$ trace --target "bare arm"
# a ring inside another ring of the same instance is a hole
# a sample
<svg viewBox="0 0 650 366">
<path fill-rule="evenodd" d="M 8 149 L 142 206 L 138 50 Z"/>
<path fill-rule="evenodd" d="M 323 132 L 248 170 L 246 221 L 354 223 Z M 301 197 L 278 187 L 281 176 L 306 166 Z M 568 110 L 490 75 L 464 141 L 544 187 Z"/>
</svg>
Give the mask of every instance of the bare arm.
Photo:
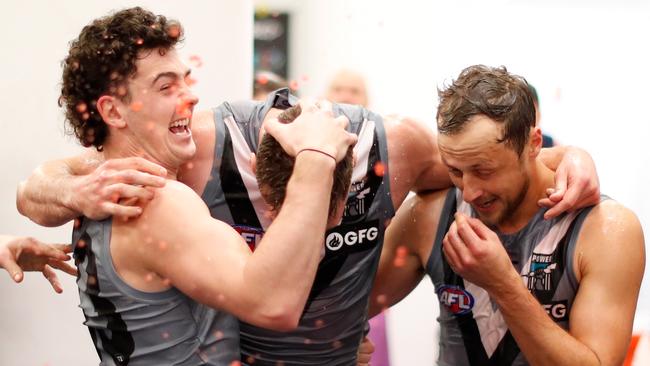
<svg viewBox="0 0 650 366">
<path fill-rule="evenodd" d="M 425 274 L 425 267 L 431 252 L 446 191 L 447 190 L 414 196 L 406 200 L 399 209 L 387 229 L 378 270 L 373 287 L 370 303 L 369 317 L 371 317 L 402 300 L 415 288 Z"/>
<path fill-rule="evenodd" d="M 570 316 L 570 332 L 562 329 L 548 316 L 539 303 L 525 287 L 506 254 L 494 244 L 498 243 L 498 237 L 477 220 L 457 216 L 457 234 L 452 227 L 444 245 L 453 268 L 465 278 L 486 289 L 497 303 L 511 332 L 528 361 L 533 365 L 620 365 L 624 358 L 631 333 L 635 308 L 644 267 L 644 241 L 639 222 L 633 214 L 614 202 L 604 202 L 594 209 L 585 221 L 578 241 L 576 267 L 581 282 Z M 462 244 L 454 236 L 462 238 L 465 248 L 455 244 Z"/>
<path fill-rule="evenodd" d="M 74 157 L 46 162 L 37 168 L 28 179 L 19 184 L 16 199 L 18 211 L 40 225 L 47 226 L 59 226 L 81 215 L 94 219 L 102 219 L 112 215 L 131 217 L 139 215 L 142 209 L 127 203 L 119 204 L 119 199 L 126 199 L 147 201 L 153 197 L 152 191 L 142 186 L 158 187 L 164 185 L 164 179 L 160 177 L 166 174 L 163 168 L 142 158 L 118 159 L 104 162 L 102 155 L 89 149 L 86 153 Z"/>
<path fill-rule="evenodd" d="M 226 224 L 211 218 L 206 206 L 188 187 L 175 182 L 169 182 L 149 205 L 142 217 L 144 227 L 156 228 L 144 236 L 150 235 L 154 243 L 164 242 L 170 244 L 160 247 L 154 246 L 154 252 L 145 253 L 141 259 L 150 270 L 169 280 L 172 285 L 194 299 L 211 307 L 223 309 L 243 320 L 259 326 L 280 330 L 287 330 L 295 327 L 302 312 L 314 278 L 323 244 L 334 162 L 331 158 L 312 152 L 303 152 L 297 158 L 294 174 L 289 182 L 286 200 L 279 214 L 271 225 L 254 253 L 250 252 L 242 237 Z"/>
<path fill-rule="evenodd" d="M 437 145 L 437 140 L 433 130 L 421 123 L 411 118 L 401 118 L 387 116 L 384 121 L 387 139 L 389 159 L 389 172 L 391 176 L 391 194 L 395 208 L 399 206 L 409 191 L 422 192 L 448 188 L 452 185 L 446 168 L 441 160 Z"/>
</svg>

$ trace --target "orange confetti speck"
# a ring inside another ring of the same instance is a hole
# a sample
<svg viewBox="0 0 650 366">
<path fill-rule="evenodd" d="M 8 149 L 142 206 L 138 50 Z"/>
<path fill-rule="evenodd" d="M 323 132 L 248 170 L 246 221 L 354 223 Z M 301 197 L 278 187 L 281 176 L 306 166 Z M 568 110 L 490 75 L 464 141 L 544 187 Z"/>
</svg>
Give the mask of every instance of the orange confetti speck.
<svg viewBox="0 0 650 366">
<path fill-rule="evenodd" d="M 320 328 L 324 326 L 325 322 L 321 319 L 317 319 L 315 322 L 315 326 L 318 328 Z"/>
<path fill-rule="evenodd" d="M 154 129 L 155 125 L 156 124 L 152 121 L 149 121 L 146 126 L 149 131 L 152 131 Z"/>
<path fill-rule="evenodd" d="M 188 76 L 186 79 L 186 82 L 189 87 L 190 87 L 194 86 L 197 82 L 197 79 L 193 78 Z"/>
<path fill-rule="evenodd" d="M 136 39 L 135 43 L 138 45 L 142 45 L 144 42 L 145 41 L 141 38 L 137 38 L 139 39 Z"/>
<path fill-rule="evenodd" d="M 333 342 L 332 345 L 333 348 L 336 349 L 340 348 L 343 345 L 341 341 L 337 340 Z"/>
<path fill-rule="evenodd" d="M 297 81 L 296 80 L 292 80 L 289 84 L 290 89 L 294 91 L 298 90 L 299 89 L 299 85 Z"/>
<path fill-rule="evenodd" d="M 232 361 L 230 365 L 231 366 L 241 366 L 241 362 L 239 361 Z M 251 361 L 247 361 L 248 363 L 252 363 Z"/>
<path fill-rule="evenodd" d="M 145 281 L 147 282 L 151 282 L 153 279 L 153 274 L 151 273 L 147 273 L 145 276 Z"/>
<path fill-rule="evenodd" d="M 191 170 L 191 168 L 192 170 L 194 166 L 192 162 L 188 162 L 186 165 L 186 168 Z"/>
<path fill-rule="evenodd" d="M 171 284 L 171 280 L 167 278 L 166 278 L 162 280 L 162 283 L 166 286 L 170 286 Z"/>
<path fill-rule="evenodd" d="M 78 113 L 83 113 L 87 111 L 87 107 L 86 103 L 82 102 L 81 102 L 76 105 L 76 109 Z"/>
<path fill-rule="evenodd" d="M 117 89 L 117 94 L 122 97 L 126 95 L 127 94 L 127 90 L 124 86 L 120 85 Z"/>
<path fill-rule="evenodd" d="M 168 243 L 165 241 L 161 241 L 160 240 L 159 245 L 160 250 L 166 250 L 168 247 Z"/>
<path fill-rule="evenodd" d="M 304 343 L 304 344 L 308 345 L 312 343 L 312 340 L 308 338 L 305 338 Z"/>
<path fill-rule="evenodd" d="M 382 294 L 377 296 L 376 300 L 378 304 L 382 305 L 386 304 L 387 300 L 387 299 L 386 295 Z"/>
<path fill-rule="evenodd" d="M 398 247 L 396 250 L 396 255 L 399 257 L 406 257 L 408 253 L 408 248 L 407 250 L 406 246 L 400 245 L 402 246 L 398 246 Z"/>
<path fill-rule="evenodd" d="M 385 166 L 383 162 L 379 161 L 375 163 L 373 169 L 376 176 L 383 177 L 385 173 Z"/>
<path fill-rule="evenodd" d="M 139 112 L 141 109 L 142 111 L 143 103 L 140 101 L 134 101 L 130 106 L 131 110 L 135 112 Z"/>
<path fill-rule="evenodd" d="M 81 224 L 81 220 L 77 218 L 75 220 L 74 218 L 74 223 L 73 225 L 75 229 L 79 227 Z"/>
<path fill-rule="evenodd" d="M 81 248 L 85 248 L 86 244 L 85 240 L 81 239 L 77 242 L 77 247 Z"/>
<path fill-rule="evenodd" d="M 95 286 L 97 283 L 97 278 L 94 276 L 88 276 L 87 282 L 88 286 Z"/>
<path fill-rule="evenodd" d="M 216 331 L 214 334 L 215 338 L 218 340 L 219 340 L 223 339 L 224 335 L 225 334 L 221 331 Z"/>
<path fill-rule="evenodd" d="M 257 82 L 260 84 L 264 85 L 268 83 L 268 79 L 267 75 L 263 74 L 260 74 L 257 78 Z"/>
<path fill-rule="evenodd" d="M 180 29 L 179 25 L 175 24 L 173 24 L 167 29 L 167 33 L 169 37 L 174 38 L 178 38 L 180 35 Z"/>
<path fill-rule="evenodd" d="M 190 62 L 194 67 L 199 68 L 203 65 L 203 63 L 201 57 L 197 55 L 191 55 L 189 58 Z"/>
<path fill-rule="evenodd" d="M 88 120 L 89 118 L 89 113 L 86 112 L 82 114 L 82 119 L 84 120 Z"/>
<path fill-rule="evenodd" d="M 170 336 L 169 332 L 163 332 L 161 336 L 162 336 L 163 339 L 168 339 Z"/>
</svg>

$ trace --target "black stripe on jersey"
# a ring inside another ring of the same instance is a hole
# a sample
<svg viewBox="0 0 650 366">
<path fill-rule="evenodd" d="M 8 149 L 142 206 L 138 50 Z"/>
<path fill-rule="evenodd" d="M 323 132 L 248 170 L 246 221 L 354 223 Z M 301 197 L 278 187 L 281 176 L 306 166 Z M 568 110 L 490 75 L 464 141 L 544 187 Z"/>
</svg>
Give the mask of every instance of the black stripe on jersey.
<svg viewBox="0 0 650 366">
<path fill-rule="evenodd" d="M 377 134 L 375 130 L 373 133 L 373 142 L 369 152 L 368 161 L 365 179 L 361 187 L 356 187 L 356 192 L 350 192 L 346 204 L 346 208 L 342 223 L 345 224 L 352 224 L 364 221 L 382 182 L 383 176 L 378 176 L 375 167 L 378 164 L 383 164 L 384 175 L 388 173 L 388 163 L 381 161 L 381 156 Z M 363 208 L 360 213 L 359 210 L 349 209 L 352 207 L 356 207 L 361 203 Z M 358 198 L 359 194 L 368 189 L 370 193 L 364 194 L 362 198 Z"/>
<path fill-rule="evenodd" d="M 85 270 L 87 275 L 86 288 L 86 295 L 88 296 L 99 316 L 106 316 L 107 324 L 107 330 L 103 330 L 89 327 L 89 330 L 99 356 L 101 360 L 101 354 L 97 344 L 98 337 L 101 341 L 103 350 L 110 355 L 116 365 L 121 366 L 128 365 L 135 348 L 134 340 L 125 323 L 120 314 L 116 313 L 116 309 L 113 303 L 106 299 L 99 297 L 100 289 L 97 274 L 97 260 L 92 250 L 92 239 L 85 231 L 79 240 L 83 240 L 84 245 L 75 245 L 75 262 L 85 260 L 86 266 Z"/>
<path fill-rule="evenodd" d="M 240 173 L 235 160 L 233 144 L 229 129 L 226 126 L 225 131 L 223 155 L 220 170 L 221 184 L 224 195 L 235 225 L 243 225 L 258 228 L 262 228 L 250 199 L 247 190 Z"/>
<path fill-rule="evenodd" d="M 480 366 L 489 365 L 487 354 L 482 343 L 478 326 L 473 316 L 473 311 L 467 313 L 454 316 L 461 332 L 469 363 L 473 366 Z M 441 256 L 444 276 L 444 284 L 451 285 L 464 289 L 464 283 L 462 278 L 453 271 L 448 263 L 440 245 Z M 452 209 L 446 216 L 445 232 L 447 232 L 454 221 L 453 217 L 456 211 L 457 206 L 456 201 L 456 196 L 453 195 Z"/>
</svg>

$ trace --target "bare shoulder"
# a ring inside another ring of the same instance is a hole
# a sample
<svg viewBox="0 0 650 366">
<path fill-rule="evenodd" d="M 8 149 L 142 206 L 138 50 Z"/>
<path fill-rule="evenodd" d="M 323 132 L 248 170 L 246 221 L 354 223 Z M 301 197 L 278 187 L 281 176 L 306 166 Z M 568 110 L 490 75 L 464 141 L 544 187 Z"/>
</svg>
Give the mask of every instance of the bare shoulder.
<svg viewBox="0 0 650 366">
<path fill-rule="evenodd" d="M 207 211 L 207 207 L 200 197 L 188 186 L 175 180 L 167 180 L 165 186 L 156 189 L 153 199 L 148 204 L 143 211 L 143 215 L 152 216 L 156 216 L 163 215 L 167 216 L 181 213 L 182 212 L 194 211 L 198 209 Z"/>
<path fill-rule="evenodd" d="M 606 262 L 616 267 L 626 267 L 630 269 L 643 269 L 645 260 L 645 248 L 642 227 L 635 213 L 614 200 L 606 200 L 593 207 L 585 219 L 579 235 L 576 250 L 576 259 L 579 270 L 578 277 L 589 272 L 590 268 L 604 265 L 600 262 Z"/>
<path fill-rule="evenodd" d="M 411 139 L 417 139 L 426 138 L 433 135 L 433 130 L 422 122 L 410 117 L 392 114 L 390 115 L 384 116 L 384 124 L 388 138 L 395 138 L 401 141 L 407 141 Z M 406 139 L 408 140 L 401 140 Z"/>
</svg>

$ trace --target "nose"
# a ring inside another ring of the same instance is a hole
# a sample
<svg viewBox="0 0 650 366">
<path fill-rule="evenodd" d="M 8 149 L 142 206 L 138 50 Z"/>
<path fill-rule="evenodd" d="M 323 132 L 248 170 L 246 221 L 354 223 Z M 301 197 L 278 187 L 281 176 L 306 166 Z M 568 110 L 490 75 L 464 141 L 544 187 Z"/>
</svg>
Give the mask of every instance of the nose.
<svg viewBox="0 0 650 366">
<path fill-rule="evenodd" d="M 476 180 L 472 178 L 470 174 L 464 174 L 462 181 L 462 185 L 461 189 L 463 194 L 463 200 L 469 203 L 475 200 L 483 195 L 481 187 L 477 184 Z"/>
<path fill-rule="evenodd" d="M 195 95 L 189 87 L 188 86 L 185 93 L 182 98 L 184 104 L 188 105 L 189 106 L 194 106 L 199 103 L 199 98 Z"/>
</svg>

